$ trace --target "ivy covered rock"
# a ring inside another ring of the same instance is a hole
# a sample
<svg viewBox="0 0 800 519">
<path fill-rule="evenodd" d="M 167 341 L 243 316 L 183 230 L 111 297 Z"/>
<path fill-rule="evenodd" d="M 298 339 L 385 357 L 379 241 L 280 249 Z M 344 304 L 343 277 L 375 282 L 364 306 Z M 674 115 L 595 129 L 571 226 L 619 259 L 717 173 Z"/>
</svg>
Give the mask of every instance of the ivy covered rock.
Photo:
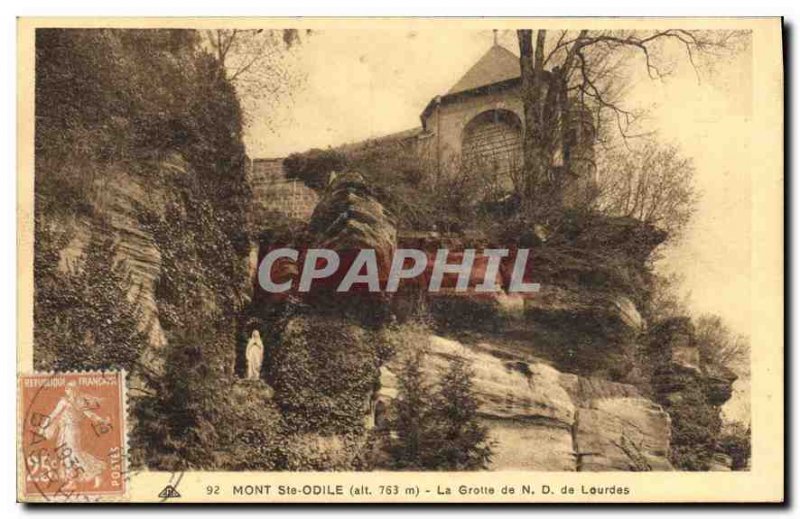
<svg viewBox="0 0 800 519">
<path fill-rule="evenodd" d="M 303 433 L 342 434 L 362 432 L 372 396 L 377 387 L 379 374 L 378 352 L 371 333 L 358 325 L 335 317 L 301 315 L 289 320 L 279 342 L 269 354 L 268 379 L 275 392 L 274 398 L 290 430 Z"/>
<path fill-rule="evenodd" d="M 728 368 L 708 362 L 703 362 L 698 352 L 699 345 L 694 326 L 688 317 L 677 317 L 665 320 L 649 330 L 647 353 L 652 370 L 651 382 L 656 400 L 663 405 L 671 419 L 672 438 L 670 450 L 670 459 L 677 468 L 696 471 L 711 470 L 718 465 L 722 424 L 719 407 L 731 398 L 733 383 L 737 377 Z"/>
<path fill-rule="evenodd" d="M 84 300 L 115 299 L 119 312 L 106 312 L 119 334 L 128 333 L 127 324 L 132 319 L 146 343 L 138 360 L 150 372 L 161 372 L 166 354 L 163 350 L 172 335 L 186 327 L 186 315 L 180 315 L 177 300 L 192 292 L 206 301 L 190 310 L 215 323 L 222 313 L 231 323 L 245 292 L 246 273 L 240 268 L 247 253 L 247 229 L 245 214 L 249 195 L 243 167 L 242 114 L 233 86 L 224 76 L 217 61 L 202 48 L 200 33 L 187 30 L 71 30 L 45 29 L 37 31 L 36 104 L 40 120 L 36 127 L 36 255 L 53 248 L 59 270 L 53 274 L 57 281 L 71 276 L 72 265 L 87 255 L 93 239 L 113 242 L 113 248 L 102 259 L 105 270 L 122 269 L 124 279 L 106 283 L 102 293 Z M 39 263 L 34 276 L 44 303 L 46 273 Z M 37 333 L 42 337 L 55 331 L 47 320 L 37 320 Z M 83 325 L 90 335 L 105 328 L 88 318 Z M 76 351 L 94 340 L 87 337 L 72 340 Z M 66 238 L 56 243 L 48 229 L 55 229 Z M 97 367 L 88 360 L 74 369 Z"/>
<path fill-rule="evenodd" d="M 148 345 L 147 336 L 142 329 L 139 309 L 128 293 L 130 286 L 130 271 L 124 262 L 115 263 L 108 260 L 118 254 L 118 246 L 108 234 L 99 230 L 90 235 L 85 246 L 66 264 L 60 261 L 57 238 L 51 231 L 40 230 L 39 236 L 46 234 L 56 243 L 45 241 L 36 248 L 34 261 L 38 276 L 35 289 L 34 363 L 39 370 L 90 370 L 123 369 L 134 372 Z M 97 223 L 100 230 L 108 228 Z"/>
</svg>

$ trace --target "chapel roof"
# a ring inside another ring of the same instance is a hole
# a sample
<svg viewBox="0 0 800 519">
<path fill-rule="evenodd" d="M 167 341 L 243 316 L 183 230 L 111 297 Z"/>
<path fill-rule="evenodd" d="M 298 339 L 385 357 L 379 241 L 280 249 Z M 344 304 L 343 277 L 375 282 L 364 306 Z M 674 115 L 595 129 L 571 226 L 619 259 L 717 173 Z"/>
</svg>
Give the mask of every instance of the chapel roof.
<svg viewBox="0 0 800 519">
<path fill-rule="evenodd" d="M 447 93 L 448 95 L 470 90 L 520 77 L 520 69 L 519 58 L 504 47 L 494 44 L 461 78 Z"/>
</svg>

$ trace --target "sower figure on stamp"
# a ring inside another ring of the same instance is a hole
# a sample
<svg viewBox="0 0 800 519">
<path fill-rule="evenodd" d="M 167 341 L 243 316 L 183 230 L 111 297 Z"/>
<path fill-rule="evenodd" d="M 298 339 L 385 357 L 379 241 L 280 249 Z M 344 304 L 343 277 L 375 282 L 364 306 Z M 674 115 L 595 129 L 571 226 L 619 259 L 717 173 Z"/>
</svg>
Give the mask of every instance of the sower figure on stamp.
<svg viewBox="0 0 800 519">
<path fill-rule="evenodd" d="M 261 368 L 263 360 L 264 348 L 258 330 L 253 330 L 253 331 L 247 345 L 245 354 L 246 354 L 247 367 L 246 378 L 252 380 L 259 380 L 260 378 Z"/>
<path fill-rule="evenodd" d="M 62 481 L 66 482 L 64 489 L 74 488 L 76 481 L 87 482 L 93 482 L 95 489 L 101 485 L 101 475 L 105 467 L 105 462 L 89 453 L 83 447 L 81 439 L 81 425 L 84 420 L 88 420 L 94 424 L 99 424 L 107 428 L 110 424 L 109 420 L 101 417 L 94 412 L 92 408 L 97 407 L 97 403 L 90 397 L 80 394 L 76 388 L 75 381 L 66 383 L 65 390 L 65 396 L 59 400 L 51 415 L 52 422 L 57 430 L 56 437 L 57 449 L 62 449 L 69 454 L 74 466 L 63 465 L 59 470 Z"/>
</svg>

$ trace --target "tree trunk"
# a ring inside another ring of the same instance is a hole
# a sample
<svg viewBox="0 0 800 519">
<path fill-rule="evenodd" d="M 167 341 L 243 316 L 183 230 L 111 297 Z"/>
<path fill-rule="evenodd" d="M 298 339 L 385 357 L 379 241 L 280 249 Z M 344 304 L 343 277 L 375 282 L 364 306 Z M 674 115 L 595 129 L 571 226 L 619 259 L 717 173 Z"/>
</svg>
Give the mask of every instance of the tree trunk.
<svg viewBox="0 0 800 519">
<path fill-rule="evenodd" d="M 544 75 L 543 71 L 544 61 L 544 47 L 546 34 L 546 30 L 538 30 L 535 49 L 532 40 L 532 30 L 517 30 L 520 52 L 520 69 L 522 83 L 521 87 L 525 122 L 525 128 L 523 144 L 523 205 L 527 208 L 534 207 L 543 177 L 545 168 L 543 144 L 543 125 L 544 107 L 543 91 Z"/>
<path fill-rule="evenodd" d="M 558 84 L 558 109 L 560 113 L 560 139 L 562 148 L 563 174 L 567 174 L 572 171 L 571 156 L 571 147 L 573 143 L 570 138 L 570 111 L 571 107 L 569 101 L 567 93 L 567 85 L 568 77 L 574 65 L 575 57 L 579 51 L 588 33 L 588 30 L 582 30 L 567 53 L 563 64 L 558 73 L 554 84 Z M 582 118 L 580 124 L 575 131 L 582 131 Z M 581 119 L 584 114 L 580 114 Z"/>
</svg>

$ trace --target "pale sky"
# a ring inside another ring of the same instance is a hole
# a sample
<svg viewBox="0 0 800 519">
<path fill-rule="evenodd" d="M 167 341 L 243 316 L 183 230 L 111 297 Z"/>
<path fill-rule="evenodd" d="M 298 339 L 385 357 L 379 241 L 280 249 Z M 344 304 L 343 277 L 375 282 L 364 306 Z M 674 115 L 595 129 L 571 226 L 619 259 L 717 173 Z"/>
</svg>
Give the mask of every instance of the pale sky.
<svg viewBox="0 0 800 519">
<path fill-rule="evenodd" d="M 278 107 L 266 103 L 248 113 L 252 124 L 245 137 L 249 155 L 257 157 L 278 157 L 315 147 L 324 148 L 419 126 L 419 115 L 433 95 L 444 94 L 492 44 L 492 31 L 413 31 L 394 29 L 370 30 L 337 29 L 314 33 L 293 51 L 290 61 L 292 68 L 306 77 L 300 89 Z M 648 129 L 657 131 L 663 140 L 678 145 L 685 155 L 692 158 L 697 169 L 696 182 L 701 195 L 697 213 L 683 240 L 668 250 L 658 268 L 679 273 L 685 278 L 683 291 L 691 291 L 689 302 L 694 313 L 719 313 L 735 331 L 749 335 L 750 181 L 759 169 L 748 149 L 752 124 L 752 61 L 749 49 L 719 65 L 714 73 L 699 77 L 684 59 L 669 79 L 652 81 L 643 75 L 631 89 L 628 99 L 632 106 L 649 109 Z M 500 34 L 500 43 L 516 54 L 518 50 L 514 33 Z"/>
</svg>

